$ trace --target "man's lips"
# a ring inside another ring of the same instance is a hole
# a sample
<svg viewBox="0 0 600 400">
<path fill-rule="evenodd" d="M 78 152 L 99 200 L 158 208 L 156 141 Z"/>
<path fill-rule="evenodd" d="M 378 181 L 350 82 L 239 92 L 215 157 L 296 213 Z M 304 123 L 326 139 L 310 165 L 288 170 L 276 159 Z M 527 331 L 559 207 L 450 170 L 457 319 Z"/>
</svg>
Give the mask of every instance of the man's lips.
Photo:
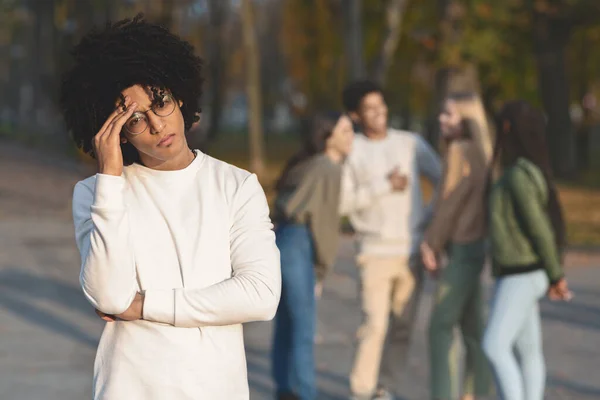
<svg viewBox="0 0 600 400">
<path fill-rule="evenodd" d="M 169 145 L 173 140 L 175 136 L 175 134 L 170 134 L 166 136 L 159 141 L 158 146 L 162 146 Z"/>
</svg>

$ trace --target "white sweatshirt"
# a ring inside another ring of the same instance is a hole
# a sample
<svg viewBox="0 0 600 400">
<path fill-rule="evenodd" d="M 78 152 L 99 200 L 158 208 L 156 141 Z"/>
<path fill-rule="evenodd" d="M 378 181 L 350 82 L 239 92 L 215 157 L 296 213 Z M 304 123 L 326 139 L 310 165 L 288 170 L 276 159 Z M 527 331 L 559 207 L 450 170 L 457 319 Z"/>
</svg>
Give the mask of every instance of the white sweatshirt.
<svg viewBox="0 0 600 400">
<path fill-rule="evenodd" d="M 138 290 L 146 292 L 142 320 L 107 323 L 101 337 L 94 366 L 94 399 L 99 400 L 202 400 L 207 399 L 240 400 L 249 398 L 242 323 L 273 318 L 276 311 L 281 290 L 280 261 L 265 196 L 256 176 L 198 152 L 196 159 L 185 169 L 174 171 L 156 171 L 137 164 L 126 167 L 121 177 L 98 174 L 78 183 L 74 189 L 73 211 L 77 244 L 82 258 L 80 281 L 86 297 L 94 307 L 108 314 L 125 312 Z"/>
<path fill-rule="evenodd" d="M 372 140 L 361 134 L 356 134 L 352 152 L 344 165 L 340 210 L 343 215 L 348 215 L 353 226 L 357 233 L 359 255 L 392 256 L 409 256 L 417 250 L 427 221 L 431 211 L 424 208 L 420 180 L 420 175 L 426 176 L 436 188 L 441 177 L 441 164 L 438 156 L 421 136 L 409 132 L 389 129 L 387 136 L 379 140 Z M 408 186 L 403 192 L 394 192 L 387 177 L 394 168 L 408 176 Z"/>
</svg>

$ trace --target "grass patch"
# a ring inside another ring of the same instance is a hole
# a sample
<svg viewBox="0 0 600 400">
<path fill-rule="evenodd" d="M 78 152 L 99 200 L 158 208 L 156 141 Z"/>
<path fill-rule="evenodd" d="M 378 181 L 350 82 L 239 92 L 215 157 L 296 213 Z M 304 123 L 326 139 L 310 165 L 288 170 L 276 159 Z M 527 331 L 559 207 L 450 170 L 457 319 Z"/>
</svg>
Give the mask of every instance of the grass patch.
<svg viewBox="0 0 600 400">
<path fill-rule="evenodd" d="M 265 191 L 270 204 L 272 204 L 275 196 L 274 185 L 287 161 L 299 148 L 299 142 L 297 139 L 283 136 L 268 137 L 265 144 L 266 164 L 266 169 L 265 176 L 261 178 L 261 183 Z M 207 151 L 209 155 L 245 169 L 249 169 L 249 164 L 248 139 L 246 135 L 228 135 L 220 136 L 218 140 L 211 144 Z"/>
<path fill-rule="evenodd" d="M 558 187 L 560 197 L 564 210 L 567 228 L 568 242 L 570 245 L 583 246 L 600 246 L 600 188 L 596 187 L 592 187 L 588 188 L 577 185 L 567 185 L 563 184 Z"/>
<path fill-rule="evenodd" d="M 588 171 L 582 172 L 575 180 L 567 182 L 559 182 L 558 185 L 559 194 L 564 210 L 567 228 L 567 237 L 569 245 L 580 246 L 600 246 L 600 162 L 600 152 L 596 152 L 590 157 L 592 164 Z"/>
</svg>

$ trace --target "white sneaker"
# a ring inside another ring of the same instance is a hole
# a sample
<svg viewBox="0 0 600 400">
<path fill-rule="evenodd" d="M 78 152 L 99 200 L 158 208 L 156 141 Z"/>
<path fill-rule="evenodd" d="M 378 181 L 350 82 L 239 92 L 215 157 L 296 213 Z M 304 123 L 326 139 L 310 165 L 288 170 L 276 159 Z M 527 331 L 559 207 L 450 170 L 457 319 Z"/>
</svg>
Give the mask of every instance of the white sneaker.
<svg viewBox="0 0 600 400">
<path fill-rule="evenodd" d="M 395 398 L 393 394 L 387 390 L 383 388 L 379 388 L 374 396 L 372 400 L 395 400 Z"/>
</svg>

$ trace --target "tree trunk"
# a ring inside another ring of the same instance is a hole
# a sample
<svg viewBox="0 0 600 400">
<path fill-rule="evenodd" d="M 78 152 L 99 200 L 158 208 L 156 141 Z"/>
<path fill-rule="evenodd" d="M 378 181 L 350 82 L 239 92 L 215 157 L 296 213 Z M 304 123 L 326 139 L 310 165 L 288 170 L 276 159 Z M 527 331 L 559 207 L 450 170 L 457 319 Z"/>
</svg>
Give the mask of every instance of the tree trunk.
<svg viewBox="0 0 600 400">
<path fill-rule="evenodd" d="M 247 66 L 246 71 L 246 89 L 248 101 L 249 136 L 250 158 L 250 170 L 258 176 L 259 180 L 263 179 L 265 171 L 264 150 L 264 139 L 262 117 L 263 113 L 262 106 L 260 75 L 259 57 L 259 53 L 254 22 L 254 18 L 251 0 L 242 0 L 242 14 L 244 47 Z"/>
<path fill-rule="evenodd" d="M 217 137 L 219 131 L 222 112 L 225 82 L 226 62 L 224 49 L 226 46 L 226 36 L 225 27 L 227 15 L 227 2 L 220 0 L 209 0 L 209 22 L 210 28 L 208 34 L 209 38 L 208 43 L 209 99 L 210 108 L 208 117 L 207 132 L 203 146 L 207 145 Z"/>
<path fill-rule="evenodd" d="M 49 134 L 56 133 L 58 127 L 54 124 L 54 117 L 56 112 L 54 105 L 57 98 L 57 88 L 54 79 L 56 75 L 55 66 L 55 43 L 54 36 L 56 33 L 54 25 L 55 5 L 53 0 L 49 0 L 42 2 L 35 2 L 35 8 L 36 19 L 35 26 L 35 48 L 33 49 L 34 55 L 32 59 L 34 63 L 32 70 L 34 75 L 31 78 L 33 85 L 35 119 L 32 121 L 37 132 L 36 135 L 41 135 L 40 131 Z M 51 142 L 57 142 L 55 139 Z"/>
<path fill-rule="evenodd" d="M 350 79 L 354 80 L 364 78 L 366 73 L 363 51 L 362 7 L 362 0 L 344 0 L 345 20 L 345 31 L 346 53 L 346 59 L 349 65 Z"/>
<path fill-rule="evenodd" d="M 468 92 L 480 94 L 481 90 L 477 68 L 474 64 L 465 62 L 461 57 L 454 54 L 446 59 L 443 55 L 444 46 L 456 46 L 462 39 L 462 19 L 464 15 L 460 9 L 465 6 L 456 0 L 437 0 L 438 12 L 440 19 L 438 38 L 438 56 L 443 66 L 436 72 L 434 93 L 430 107 L 430 112 L 426 127 L 426 136 L 431 145 L 437 148 L 439 137 L 439 126 L 438 117 L 444 101 L 449 94 L 460 92 Z"/>
<path fill-rule="evenodd" d="M 386 81 L 387 73 L 391 65 L 395 51 L 396 51 L 400 38 L 402 26 L 402 22 L 408 0 L 390 0 L 386 8 L 386 31 L 381 49 L 375 61 L 372 76 L 374 80 L 383 86 Z"/>
<path fill-rule="evenodd" d="M 582 33 L 577 54 L 577 58 L 579 62 L 577 78 L 578 94 L 579 103 L 582 108 L 582 116 L 579 125 L 576 129 L 575 138 L 575 160 L 578 173 L 585 171 L 590 168 L 590 140 L 594 117 L 592 108 L 590 102 L 592 96 L 590 92 L 591 82 L 588 65 L 589 65 L 589 51 L 593 45 L 590 41 L 588 33 L 585 29 Z"/>
<path fill-rule="evenodd" d="M 574 172 L 574 149 L 573 130 L 569 110 L 569 88 L 565 65 L 565 48 L 570 35 L 570 27 L 566 21 L 553 18 L 545 14 L 534 12 L 534 24 L 533 28 L 535 56 L 538 72 L 539 87 L 543 104 L 548 120 L 548 142 L 553 170 L 557 177 L 570 177 Z"/>
<path fill-rule="evenodd" d="M 439 127 L 438 116 L 445 98 L 449 91 L 448 85 L 451 80 L 451 75 L 456 75 L 459 71 L 457 67 L 449 65 L 447 60 L 443 58 L 443 51 L 445 46 L 451 45 L 459 39 L 458 22 L 456 18 L 456 14 L 452 12 L 453 0 L 437 0 L 437 11 L 440 21 L 438 26 L 437 39 L 436 57 L 441 63 L 442 67 L 438 68 L 435 74 L 433 93 L 430 103 L 428 116 L 425 125 L 425 136 L 429 143 L 436 149 L 439 138 Z"/>
</svg>

